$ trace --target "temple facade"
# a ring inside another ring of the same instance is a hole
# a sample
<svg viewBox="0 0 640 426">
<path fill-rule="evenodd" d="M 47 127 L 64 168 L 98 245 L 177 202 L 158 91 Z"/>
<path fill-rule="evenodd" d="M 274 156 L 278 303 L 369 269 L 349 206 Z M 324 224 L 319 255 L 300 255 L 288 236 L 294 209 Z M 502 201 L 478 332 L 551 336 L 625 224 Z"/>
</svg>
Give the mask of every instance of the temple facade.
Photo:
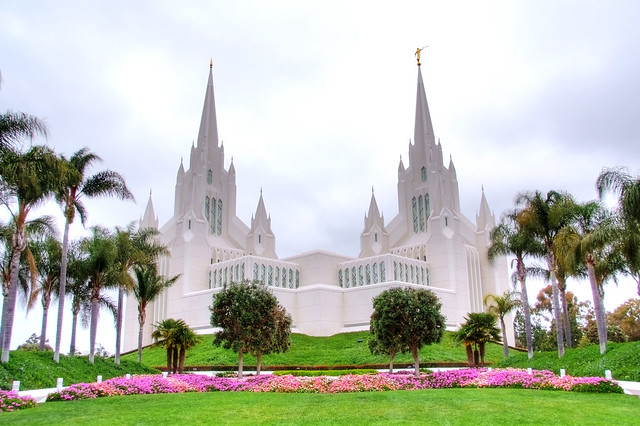
<svg viewBox="0 0 640 426">
<path fill-rule="evenodd" d="M 500 259 L 492 264 L 486 259 L 490 232 L 496 223 L 482 189 L 475 222 L 461 213 L 457 175 L 452 159 L 445 165 L 440 141 L 435 138 L 420 67 L 418 67 L 414 138 L 410 145 L 407 165 L 401 159 L 398 168 L 398 214 L 388 223 L 380 212 L 373 192 L 365 214 L 359 256 L 355 258 L 319 249 L 282 259 L 276 255 L 276 239 L 262 193 L 250 224 L 245 224 L 236 214 L 236 173 L 233 161 L 225 169 L 224 146 L 219 144 L 212 68 L 209 73 L 197 144 L 192 146 L 187 170 L 181 160 L 176 178 L 173 216 L 159 228 L 161 242 L 170 248 L 170 255 L 159 262 L 160 272 L 167 276 L 180 275 L 179 281 L 147 308 L 147 321 L 143 332 L 144 344 L 150 343 L 153 324 L 167 318 L 183 319 L 198 333 L 212 333 L 209 307 L 215 293 L 232 281 L 259 280 L 267 285 L 293 318 L 293 331 L 316 336 L 325 336 L 347 331 L 368 329 L 373 297 L 386 289 L 399 286 L 431 289 L 441 299 L 448 329 L 457 329 L 467 313 L 484 311 L 483 300 L 487 294 L 501 294 L 509 288 L 506 259 Z M 137 302 L 131 295 L 127 301 L 124 340 L 124 350 L 134 349 L 138 344 Z M 158 227 L 159 223 L 150 197 L 139 227 Z"/>
</svg>

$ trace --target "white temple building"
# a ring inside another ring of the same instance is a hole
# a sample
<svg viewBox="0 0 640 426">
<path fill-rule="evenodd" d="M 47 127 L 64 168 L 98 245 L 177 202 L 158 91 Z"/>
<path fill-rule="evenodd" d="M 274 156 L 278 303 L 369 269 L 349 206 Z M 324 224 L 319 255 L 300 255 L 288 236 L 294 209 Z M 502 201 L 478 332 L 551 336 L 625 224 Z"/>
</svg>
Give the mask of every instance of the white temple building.
<svg viewBox="0 0 640 426">
<path fill-rule="evenodd" d="M 181 161 L 177 172 L 173 216 L 160 228 L 161 242 L 169 247 L 171 255 L 160 260 L 160 272 L 168 276 L 180 275 L 179 281 L 148 307 L 143 344 L 150 344 L 153 324 L 167 318 L 183 319 L 198 333 L 212 333 L 209 308 L 214 294 L 230 281 L 259 280 L 267 284 L 293 318 L 293 331 L 316 336 L 325 336 L 347 331 L 368 330 L 373 298 L 386 289 L 397 286 L 427 288 L 435 292 L 442 301 L 447 328 L 456 329 L 467 313 L 484 311 L 483 298 L 488 294 L 501 294 L 509 288 L 506 259 L 491 264 L 487 259 L 489 235 L 496 222 L 482 190 L 475 223 L 461 213 L 456 171 L 452 159 L 445 167 L 440 141 L 436 143 L 420 67 L 418 67 L 414 139 L 410 146 L 407 166 L 401 159 L 398 169 L 398 214 L 388 223 L 380 213 L 373 193 L 364 219 L 360 255 L 356 258 L 323 250 L 316 250 L 281 259 L 276 254 L 276 237 L 261 193 L 251 224 L 245 224 L 236 214 L 236 173 L 233 162 L 225 170 L 224 147 L 219 144 L 212 69 L 209 74 L 197 143 L 192 147 L 187 171 Z M 127 304 L 124 340 L 125 351 L 137 347 L 137 301 L 130 295 Z M 158 221 L 150 198 L 140 223 L 141 227 L 158 227 Z"/>
</svg>

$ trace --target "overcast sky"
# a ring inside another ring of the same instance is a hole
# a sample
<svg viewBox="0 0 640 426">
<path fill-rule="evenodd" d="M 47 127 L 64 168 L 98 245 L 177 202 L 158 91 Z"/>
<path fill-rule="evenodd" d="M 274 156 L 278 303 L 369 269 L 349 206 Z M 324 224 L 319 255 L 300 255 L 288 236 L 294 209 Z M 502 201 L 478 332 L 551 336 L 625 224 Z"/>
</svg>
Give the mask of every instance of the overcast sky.
<svg viewBox="0 0 640 426">
<path fill-rule="evenodd" d="M 237 214 L 248 225 L 262 190 L 281 258 L 318 248 L 356 257 L 372 187 L 387 222 L 397 214 L 397 166 L 401 155 L 407 165 L 409 140 L 413 135 L 417 73 L 414 51 L 423 45 L 422 70 L 436 137 L 441 139 L 445 161 L 451 155 L 457 171 L 463 213 L 474 222 L 482 187 L 497 218 L 510 207 L 517 192 L 524 190 L 568 190 L 582 202 L 597 197 L 593 183 L 603 166 L 627 166 L 633 174 L 640 174 L 640 30 L 637 25 L 640 1 L 418 1 L 414 2 L 330 1 L 217 2 L 125 1 L 96 2 L 55 0 L 0 3 L 0 69 L 3 81 L 0 93 L 0 111 L 22 111 L 44 118 L 51 129 L 47 144 L 68 156 L 85 145 L 104 159 L 100 166 L 123 173 L 137 203 L 110 200 L 89 203 L 89 225 L 123 226 L 141 217 L 151 190 L 161 225 L 173 214 L 174 184 L 181 157 L 187 169 L 191 144 L 197 137 L 211 57 L 213 62 L 218 128 L 225 150 L 227 168 L 233 156 L 237 177 Z M 607 288 L 607 296 L 621 301 L 636 296 L 633 285 Z M 29 314 L 29 327 L 19 333 L 39 332 L 39 317 Z M 80 236 L 83 230 L 76 224 L 74 234 Z M 581 284 L 571 283 L 569 291 Z"/>
</svg>

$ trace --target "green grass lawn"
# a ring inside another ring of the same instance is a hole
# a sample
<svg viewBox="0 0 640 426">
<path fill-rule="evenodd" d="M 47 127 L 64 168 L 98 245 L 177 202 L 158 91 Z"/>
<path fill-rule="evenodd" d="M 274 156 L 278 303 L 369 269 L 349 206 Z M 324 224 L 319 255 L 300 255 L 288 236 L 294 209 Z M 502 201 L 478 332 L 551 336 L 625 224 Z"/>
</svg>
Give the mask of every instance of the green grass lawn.
<svg viewBox="0 0 640 426">
<path fill-rule="evenodd" d="M 282 354 L 263 355 L 263 366 L 339 366 L 344 365 L 353 366 L 371 364 L 388 364 L 388 357 L 381 355 L 372 355 L 368 347 L 369 331 L 344 333 L 328 337 L 315 337 L 299 334 L 292 334 L 290 351 Z M 205 366 L 218 365 L 237 366 L 237 354 L 232 351 L 213 346 L 213 335 L 204 335 L 202 343 L 187 351 L 185 366 Z M 420 353 L 420 362 L 466 362 L 466 354 L 463 346 L 452 341 L 450 332 L 446 332 L 440 343 L 423 347 Z M 156 367 L 166 365 L 166 351 L 158 347 L 150 347 L 143 350 L 143 364 Z M 487 345 L 486 361 L 496 363 L 503 359 L 502 346 L 494 344 Z M 395 360 L 396 364 L 405 364 L 414 362 L 410 354 L 399 354 Z M 244 365 L 255 366 L 256 361 L 254 357 L 248 354 L 244 358 Z M 130 353 L 122 356 L 122 359 L 137 360 L 137 353 Z"/>
<path fill-rule="evenodd" d="M 623 425 L 637 424 L 640 417 L 640 398 L 616 394 L 592 394 L 569 392 L 508 389 L 440 389 L 435 390 L 329 394 L 280 394 L 274 393 L 226 392 L 146 395 L 114 397 L 68 402 L 50 402 L 35 408 L 0 414 L 0 421 L 5 424 L 135 424 L 139 425 L 152 424 L 341 424 L 516 424 L 600 424 Z"/>
</svg>

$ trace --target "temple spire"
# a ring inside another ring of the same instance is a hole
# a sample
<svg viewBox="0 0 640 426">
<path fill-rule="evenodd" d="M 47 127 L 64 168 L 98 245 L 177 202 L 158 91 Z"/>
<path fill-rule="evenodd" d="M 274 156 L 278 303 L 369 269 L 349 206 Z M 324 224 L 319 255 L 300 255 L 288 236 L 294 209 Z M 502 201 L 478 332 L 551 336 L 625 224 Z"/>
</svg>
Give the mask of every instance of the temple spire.
<svg viewBox="0 0 640 426">
<path fill-rule="evenodd" d="M 418 77 L 416 103 L 415 129 L 414 132 L 414 144 L 425 148 L 429 146 L 435 145 L 435 138 L 427 100 L 421 70 L 422 69 L 418 68 Z"/>
<path fill-rule="evenodd" d="M 218 147 L 218 134 L 215 101 L 213 82 L 212 59 L 210 65 L 210 70 L 201 120 L 197 143 L 197 147 L 201 148 L 206 145 L 210 147 Z"/>
</svg>

